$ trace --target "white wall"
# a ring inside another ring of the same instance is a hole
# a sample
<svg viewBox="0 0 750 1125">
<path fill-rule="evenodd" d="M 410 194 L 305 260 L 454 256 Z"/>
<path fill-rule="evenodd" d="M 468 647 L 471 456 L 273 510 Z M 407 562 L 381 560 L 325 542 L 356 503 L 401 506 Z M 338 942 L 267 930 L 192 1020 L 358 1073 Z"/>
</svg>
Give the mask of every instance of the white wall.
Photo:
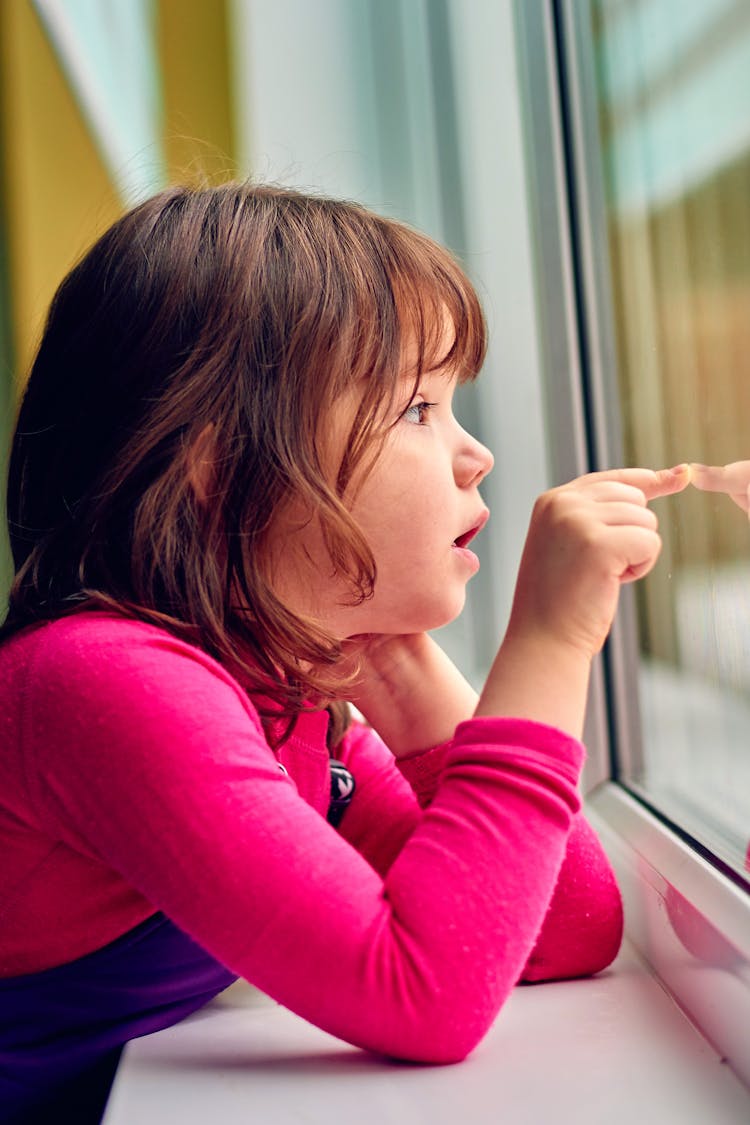
<svg viewBox="0 0 750 1125">
<path fill-rule="evenodd" d="M 497 467 L 483 489 L 494 515 L 479 547 L 484 567 L 471 588 L 469 612 L 443 635 L 446 645 L 471 675 L 480 676 L 493 654 L 507 615 L 518 561 L 533 499 L 546 484 L 540 376 L 511 0 L 259 0 L 233 0 L 235 77 L 244 170 L 258 177 L 356 199 L 412 223 L 450 245 L 463 259 L 482 294 L 491 329 L 491 351 L 480 383 L 461 397 L 463 421 L 494 450 Z"/>
</svg>

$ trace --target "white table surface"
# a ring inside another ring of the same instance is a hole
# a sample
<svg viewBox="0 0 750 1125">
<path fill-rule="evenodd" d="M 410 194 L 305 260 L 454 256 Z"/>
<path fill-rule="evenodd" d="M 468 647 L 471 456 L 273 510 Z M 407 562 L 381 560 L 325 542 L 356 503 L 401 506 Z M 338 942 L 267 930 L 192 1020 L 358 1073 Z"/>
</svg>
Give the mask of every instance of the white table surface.
<svg viewBox="0 0 750 1125">
<path fill-rule="evenodd" d="M 494 1121 L 517 1125 L 668 1125 L 750 1125 L 750 1094 L 678 1009 L 627 943 L 611 970 L 593 979 L 517 987 L 483 1044 L 462 1064 L 444 1067 L 397 1064 L 377 1059 L 324 1033 L 240 984 L 179 1025 L 132 1042 L 126 1049 L 105 1116 L 105 1125 L 161 1125 L 168 1119 L 183 1125 L 269 1123 L 273 1125 L 327 1125 L 348 1120 L 357 1125 L 483 1125 Z"/>
</svg>

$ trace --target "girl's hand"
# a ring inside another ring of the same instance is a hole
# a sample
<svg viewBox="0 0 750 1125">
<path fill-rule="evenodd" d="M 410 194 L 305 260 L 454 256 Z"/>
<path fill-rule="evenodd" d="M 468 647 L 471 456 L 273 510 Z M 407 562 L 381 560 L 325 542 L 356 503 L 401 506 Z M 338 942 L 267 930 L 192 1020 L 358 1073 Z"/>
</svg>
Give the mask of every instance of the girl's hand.
<svg viewBox="0 0 750 1125">
<path fill-rule="evenodd" d="M 535 506 L 523 556 L 509 629 L 479 701 L 474 691 L 431 637 L 425 634 L 352 637 L 348 646 L 361 671 L 350 697 L 397 757 L 451 738 L 458 723 L 474 714 L 526 717 L 549 723 L 578 735 L 582 726 L 591 657 L 602 646 L 615 612 L 620 585 L 642 576 L 653 566 L 660 548 L 656 517 L 646 506 L 649 499 L 683 490 L 688 481 L 687 465 L 675 470 L 628 469 L 591 474 L 544 494 Z"/>
<path fill-rule="evenodd" d="M 350 700 L 378 732 L 393 754 L 398 757 L 436 745 L 452 737 L 457 725 L 472 716 L 478 696 L 433 638 L 424 633 L 407 635 L 374 635 L 351 637 L 347 646 L 360 671 L 349 695 Z"/>
<path fill-rule="evenodd" d="M 750 461 L 739 461 L 720 467 L 690 463 L 690 483 L 700 490 L 726 493 L 745 513 L 750 513 Z"/>
<path fill-rule="evenodd" d="M 661 548 L 657 517 L 646 504 L 653 499 L 683 490 L 690 479 L 687 464 L 669 470 L 623 469 L 589 474 L 543 494 L 535 505 L 519 572 L 509 631 L 530 630 L 574 647 L 589 657 L 600 651 L 613 621 L 621 585 L 641 578 L 653 568 Z"/>
<path fill-rule="evenodd" d="M 625 469 L 589 474 L 543 494 L 535 505 L 521 563 L 508 630 L 475 711 L 478 716 L 511 715 L 547 723 L 580 737 L 583 725 L 591 661 L 602 646 L 612 624 L 621 585 L 643 577 L 653 566 L 661 549 L 657 518 L 647 506 L 649 500 L 681 491 L 689 481 L 688 465 L 668 470 Z"/>
</svg>

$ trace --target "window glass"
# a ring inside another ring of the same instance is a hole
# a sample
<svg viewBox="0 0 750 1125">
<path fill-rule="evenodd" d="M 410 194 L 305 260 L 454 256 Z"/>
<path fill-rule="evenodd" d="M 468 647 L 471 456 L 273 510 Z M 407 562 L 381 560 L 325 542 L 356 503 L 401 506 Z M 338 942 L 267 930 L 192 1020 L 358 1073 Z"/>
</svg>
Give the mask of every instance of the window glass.
<svg viewBox="0 0 750 1125">
<path fill-rule="evenodd" d="M 657 467 L 688 461 L 716 465 L 750 458 L 750 113 L 750 3 L 724 0 L 592 0 L 592 20 L 624 446 L 627 462 Z M 738 873 L 747 873 L 750 820 L 750 526 L 746 510 L 723 493 L 691 490 L 658 504 L 665 549 L 655 572 L 637 588 L 642 746 L 622 768 L 623 780 Z"/>
</svg>

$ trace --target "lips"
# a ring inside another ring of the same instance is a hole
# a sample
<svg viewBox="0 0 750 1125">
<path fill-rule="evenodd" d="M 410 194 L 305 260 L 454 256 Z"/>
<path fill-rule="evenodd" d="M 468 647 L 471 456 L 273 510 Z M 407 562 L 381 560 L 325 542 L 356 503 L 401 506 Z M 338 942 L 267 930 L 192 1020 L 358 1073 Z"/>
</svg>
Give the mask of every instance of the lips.
<svg viewBox="0 0 750 1125">
<path fill-rule="evenodd" d="M 478 528 L 476 527 L 456 538 L 453 545 L 460 548 L 465 548 L 478 532 Z"/>
<path fill-rule="evenodd" d="M 456 538 L 453 542 L 453 546 L 460 548 L 465 548 L 484 527 L 489 517 L 489 511 L 485 509 L 475 524 L 468 530 Z"/>
</svg>

